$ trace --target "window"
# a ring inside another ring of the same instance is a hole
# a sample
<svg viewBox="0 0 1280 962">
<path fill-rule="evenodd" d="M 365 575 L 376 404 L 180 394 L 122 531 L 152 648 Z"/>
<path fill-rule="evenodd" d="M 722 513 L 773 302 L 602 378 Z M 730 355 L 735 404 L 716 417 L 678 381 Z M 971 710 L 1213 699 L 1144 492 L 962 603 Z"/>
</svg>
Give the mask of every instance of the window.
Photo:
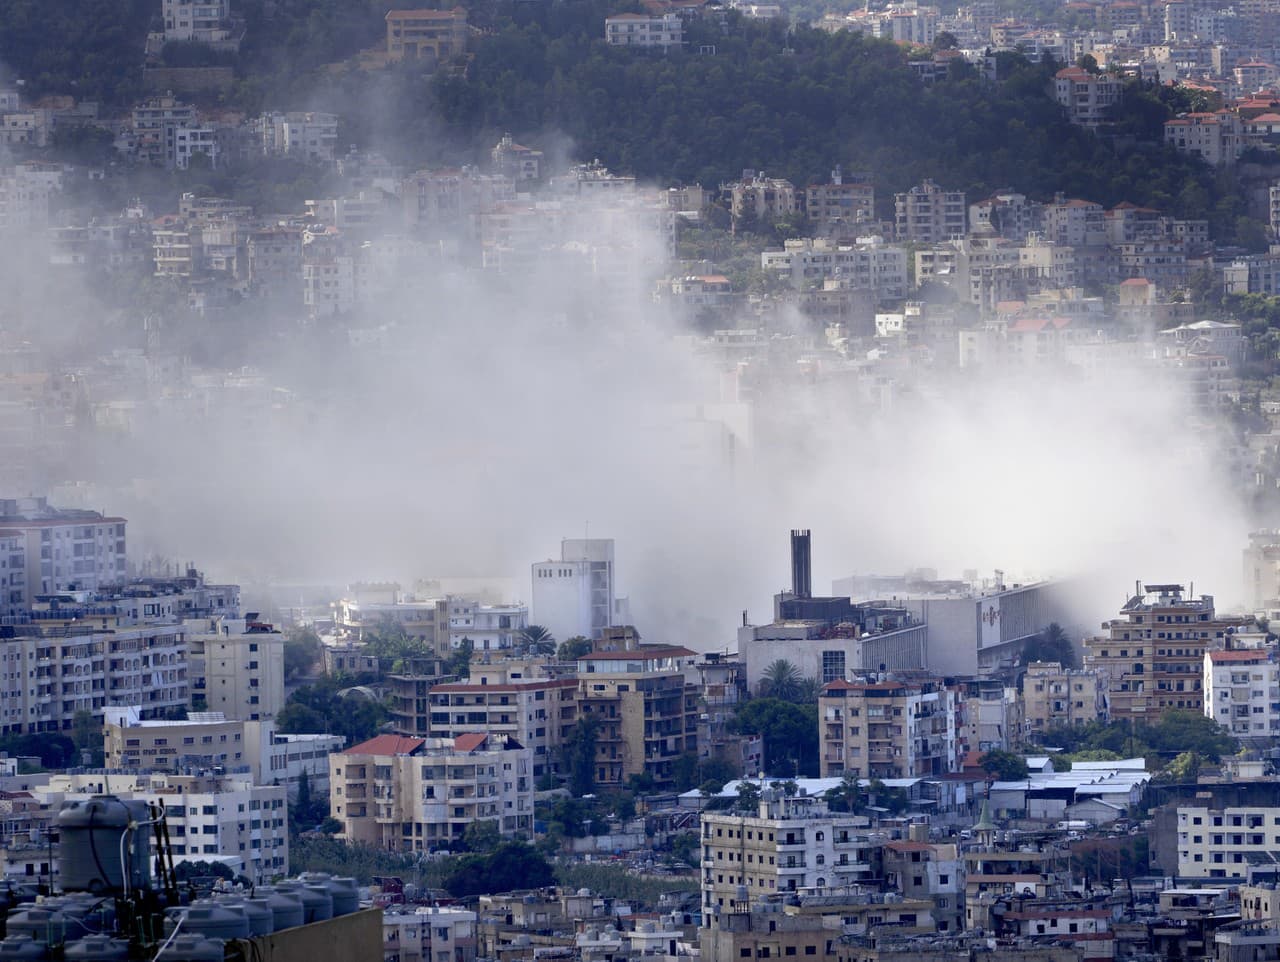
<svg viewBox="0 0 1280 962">
<path fill-rule="evenodd" d="M 846 660 L 846 653 L 842 650 L 828 650 L 822 652 L 822 684 L 826 684 L 836 680 L 843 680 L 845 676 Z"/>
</svg>

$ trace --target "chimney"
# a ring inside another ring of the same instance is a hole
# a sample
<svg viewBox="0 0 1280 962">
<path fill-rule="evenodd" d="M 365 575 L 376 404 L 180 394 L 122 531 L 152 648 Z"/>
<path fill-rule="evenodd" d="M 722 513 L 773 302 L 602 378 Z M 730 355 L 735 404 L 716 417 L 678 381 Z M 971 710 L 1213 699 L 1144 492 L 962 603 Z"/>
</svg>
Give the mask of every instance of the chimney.
<svg viewBox="0 0 1280 962">
<path fill-rule="evenodd" d="M 792 529 L 791 534 L 792 590 L 794 597 L 801 599 L 811 598 L 811 550 L 809 529 Z"/>
</svg>

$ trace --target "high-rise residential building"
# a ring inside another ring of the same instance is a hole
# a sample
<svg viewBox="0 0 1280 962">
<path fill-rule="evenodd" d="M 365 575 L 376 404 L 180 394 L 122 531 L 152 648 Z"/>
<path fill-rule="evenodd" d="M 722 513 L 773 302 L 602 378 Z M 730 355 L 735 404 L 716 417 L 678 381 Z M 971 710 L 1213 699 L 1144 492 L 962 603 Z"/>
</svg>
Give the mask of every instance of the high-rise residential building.
<svg viewBox="0 0 1280 962">
<path fill-rule="evenodd" d="M 1253 738 L 1270 740 L 1280 736 L 1280 672 L 1274 648 L 1211 650 L 1204 653 L 1204 713 L 1239 739 Z"/>
<path fill-rule="evenodd" d="M 819 715 L 821 774 L 825 777 L 849 773 L 868 778 L 905 778 L 940 775 L 958 770 L 955 693 L 939 679 L 903 680 L 891 679 L 872 682 L 832 681 L 822 689 L 819 699 Z"/>
<path fill-rule="evenodd" d="M 967 198 L 963 191 L 947 191 L 930 179 L 904 193 L 895 194 L 895 213 L 896 235 L 899 240 L 927 243 L 939 243 L 966 234 Z"/>
<path fill-rule="evenodd" d="M 1099 670 L 1076 670 L 1065 668 L 1057 662 L 1030 662 L 1023 681 L 1024 722 L 1028 733 L 1037 733 L 1049 728 L 1085 725 L 1098 720 L 1106 720 L 1108 715 L 1107 684 L 1104 675 Z"/>
<path fill-rule="evenodd" d="M 460 841 L 467 825 L 477 821 L 493 821 L 504 836 L 532 833 L 533 811 L 532 751 L 511 740 L 485 734 L 466 734 L 453 739 L 430 739 L 384 734 L 330 756 L 330 814 L 342 824 L 346 841 L 366 843 L 388 851 L 425 852 Z"/>
<path fill-rule="evenodd" d="M 1253 612 L 1261 612 L 1280 607 L 1280 531 L 1263 529 L 1249 533 L 1249 544 L 1243 551 L 1243 575 L 1246 593 Z M 1280 198 L 1280 188 L 1276 194 Z"/>
<path fill-rule="evenodd" d="M 275 717 L 284 707 L 284 654 L 285 636 L 271 625 L 259 621 L 256 613 L 250 612 L 243 618 L 220 617 L 187 621 L 191 699 L 203 705 L 198 710 L 221 712 L 228 718 L 254 721 Z"/>
<path fill-rule="evenodd" d="M 1163 711 L 1182 709 L 1198 712 L 1204 711 L 1203 688 L 1205 651 L 1224 647 L 1227 634 L 1253 621 L 1249 618 L 1219 618 L 1215 612 L 1213 596 L 1185 597 L 1182 584 L 1138 584 L 1134 594 L 1120 611 L 1120 617 L 1103 624 L 1106 635 L 1085 639 L 1084 668 L 1102 672 L 1107 679 L 1109 708 L 1112 719 L 1155 717 Z"/>
<path fill-rule="evenodd" d="M 608 787 L 621 786 L 631 775 L 649 775 L 659 787 L 670 787 L 674 778 L 673 763 L 683 754 L 697 752 L 697 729 L 700 712 L 698 686 L 687 679 L 686 671 L 691 672 L 698 656 L 687 648 L 669 646 L 651 646 L 631 650 L 594 652 L 577 660 L 577 717 L 596 723 L 596 783 Z"/>
<path fill-rule="evenodd" d="M 614 558 L 614 543 L 612 539 L 564 539 L 561 544 L 560 559 L 533 563 L 532 568 L 532 622 L 548 629 L 555 638 L 561 641 L 577 636 L 599 639 L 604 628 L 613 626 L 616 597 Z"/>
<path fill-rule="evenodd" d="M 494 666 L 475 666 L 466 682 L 436 684 L 429 692 L 430 716 L 429 735 L 434 738 L 454 738 L 466 734 L 487 733 L 512 739 L 532 751 L 532 775 L 537 778 L 556 768 L 558 751 L 572 730 L 577 717 L 576 701 L 578 682 L 571 678 L 513 677 L 505 664 L 500 663 Z"/>
<path fill-rule="evenodd" d="M 123 582 L 126 574 L 125 518 L 105 516 L 96 511 L 52 508 L 45 497 L 0 499 L 0 537 L 8 541 L 9 547 L 6 557 L 9 605 L 30 604 L 36 596 L 71 590 L 94 591 L 105 585 Z M 13 602 L 19 591 L 25 594 L 21 601 Z"/>
</svg>

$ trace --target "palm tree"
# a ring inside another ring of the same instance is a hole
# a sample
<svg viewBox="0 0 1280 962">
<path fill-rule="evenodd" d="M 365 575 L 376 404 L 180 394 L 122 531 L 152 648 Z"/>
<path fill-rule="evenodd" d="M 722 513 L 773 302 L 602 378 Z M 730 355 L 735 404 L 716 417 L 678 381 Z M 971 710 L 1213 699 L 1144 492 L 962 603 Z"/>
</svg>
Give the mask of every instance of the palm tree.
<svg viewBox="0 0 1280 962">
<path fill-rule="evenodd" d="M 520 629 L 519 638 L 532 651 L 536 653 L 553 653 L 555 649 L 555 638 L 546 627 L 540 625 L 532 624 Z"/>
<path fill-rule="evenodd" d="M 787 700 L 795 700 L 800 692 L 801 675 L 799 669 L 786 659 L 777 659 L 764 669 L 759 688 L 760 695 Z"/>
</svg>

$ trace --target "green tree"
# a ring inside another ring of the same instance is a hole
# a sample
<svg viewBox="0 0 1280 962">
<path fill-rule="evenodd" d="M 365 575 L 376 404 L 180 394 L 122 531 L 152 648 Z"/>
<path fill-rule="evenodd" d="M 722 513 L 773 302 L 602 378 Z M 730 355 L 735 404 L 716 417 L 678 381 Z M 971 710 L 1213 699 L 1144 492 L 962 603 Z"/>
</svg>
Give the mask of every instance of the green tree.
<svg viewBox="0 0 1280 962">
<path fill-rule="evenodd" d="M 1022 659 L 1024 665 L 1034 661 L 1055 662 L 1066 668 L 1075 668 L 1078 664 L 1076 648 L 1062 627 L 1056 623 L 1051 623 L 1044 631 L 1028 639 L 1024 644 Z"/>
<path fill-rule="evenodd" d="M 318 634 L 309 627 L 299 627 L 291 630 L 286 637 L 283 652 L 284 673 L 286 682 L 292 682 L 309 674 L 312 668 L 322 655 L 323 647 Z"/>
<path fill-rule="evenodd" d="M 825 798 L 831 811 L 849 813 L 858 812 L 862 802 L 862 795 L 857 774 L 852 772 L 846 772 L 842 777 L 840 784 L 826 793 Z"/>
<path fill-rule="evenodd" d="M 581 716 L 572 730 L 565 748 L 566 766 L 568 771 L 569 789 L 572 795 L 579 798 L 594 793 L 596 765 L 596 745 L 599 723 L 593 716 Z"/>
<path fill-rule="evenodd" d="M 768 665 L 763 672 L 759 687 L 761 696 L 791 701 L 796 700 L 800 690 L 801 676 L 799 669 L 787 659 L 777 659 Z"/>
<path fill-rule="evenodd" d="M 729 726 L 738 733 L 760 735 L 763 741 L 765 762 L 768 770 L 777 775 L 817 776 L 818 770 L 818 725 L 816 704 L 796 704 L 777 697 L 754 698 L 740 705 Z"/>
<path fill-rule="evenodd" d="M 583 636 L 575 636 L 560 643 L 557 653 L 557 660 L 563 662 L 575 661 L 592 652 L 592 645 L 591 640 Z"/>
<path fill-rule="evenodd" d="M 739 782 L 737 789 L 737 798 L 734 806 L 739 810 L 750 813 L 756 811 L 760 801 L 761 793 L 757 783 L 747 780 Z"/>
<path fill-rule="evenodd" d="M 474 853 L 487 854 L 495 850 L 502 842 L 502 837 L 497 820 L 486 819 L 473 821 L 464 828 L 463 841 L 467 851 Z"/>
<path fill-rule="evenodd" d="M 78 765 L 87 754 L 89 767 L 102 767 L 104 758 L 104 734 L 102 725 L 88 709 L 79 709 L 74 713 L 72 725 L 72 740 L 79 755 L 76 761 Z"/>
<path fill-rule="evenodd" d="M 501 893 L 524 889 L 539 888 L 552 884 L 554 876 L 551 866 L 546 859 L 537 849 L 523 842 L 513 841 L 500 844 L 488 856 L 470 855 L 463 858 L 444 882 L 444 886 L 455 898 L 468 898 L 483 894 Z"/>
<path fill-rule="evenodd" d="M 1024 759 L 1015 753 L 1001 750 L 991 750 L 982 755 L 979 759 L 980 766 L 989 774 L 1001 781 L 1015 781 L 1026 779 L 1029 774 L 1029 770 Z"/>
<path fill-rule="evenodd" d="M 474 642 L 468 638 L 463 638 L 458 647 L 454 650 L 447 663 L 446 674 L 460 678 L 465 678 L 469 676 L 469 670 L 474 651 Z"/>
<path fill-rule="evenodd" d="M 540 625 L 529 625 L 519 631 L 521 643 L 529 648 L 532 652 L 549 654 L 555 652 L 555 638 L 548 629 Z"/>
</svg>

